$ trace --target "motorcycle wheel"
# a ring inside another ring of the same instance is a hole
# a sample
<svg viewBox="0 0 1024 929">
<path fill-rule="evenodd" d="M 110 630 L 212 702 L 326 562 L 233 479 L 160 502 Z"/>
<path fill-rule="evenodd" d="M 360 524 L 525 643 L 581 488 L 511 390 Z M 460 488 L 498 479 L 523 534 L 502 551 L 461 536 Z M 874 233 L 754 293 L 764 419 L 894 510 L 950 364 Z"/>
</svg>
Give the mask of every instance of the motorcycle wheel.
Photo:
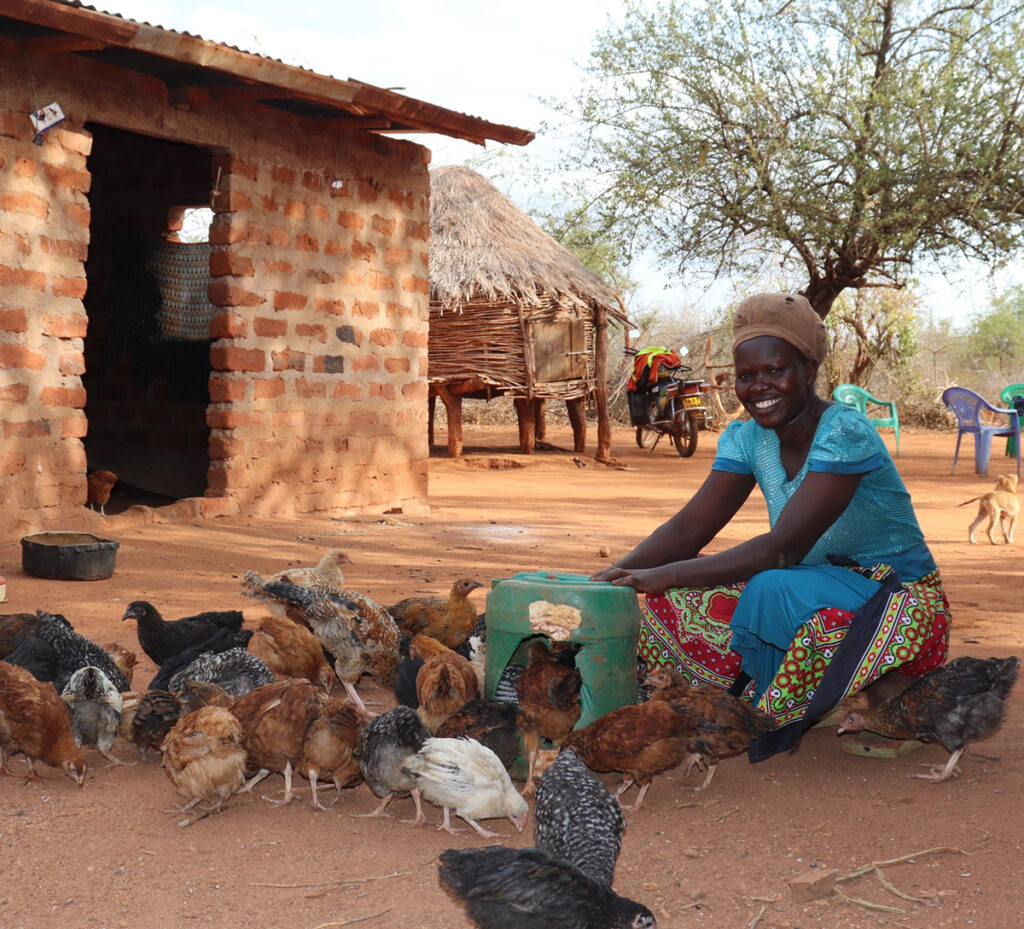
<svg viewBox="0 0 1024 929">
<path fill-rule="evenodd" d="M 658 434 L 657 430 L 649 426 L 638 426 L 635 433 L 637 446 L 643 449 L 651 449 L 655 444 L 658 438 Z"/>
<path fill-rule="evenodd" d="M 698 441 L 698 424 L 696 418 L 690 417 L 683 413 L 679 413 L 675 419 L 672 439 L 679 456 L 684 458 L 692 456 L 696 450 Z"/>
</svg>

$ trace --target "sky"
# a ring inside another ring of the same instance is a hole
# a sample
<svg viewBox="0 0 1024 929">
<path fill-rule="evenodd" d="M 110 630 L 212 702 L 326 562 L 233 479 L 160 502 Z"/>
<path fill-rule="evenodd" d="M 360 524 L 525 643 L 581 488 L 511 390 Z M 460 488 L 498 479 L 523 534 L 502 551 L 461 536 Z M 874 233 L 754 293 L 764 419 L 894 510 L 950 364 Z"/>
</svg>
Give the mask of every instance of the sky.
<svg viewBox="0 0 1024 929">
<path fill-rule="evenodd" d="M 555 172 L 560 153 L 578 127 L 568 124 L 544 100 L 552 98 L 569 100 L 584 77 L 583 70 L 596 34 L 622 21 L 625 0 L 340 0 L 224 0 L 214 3 L 191 0 L 91 0 L 96 8 L 233 46 L 342 79 L 350 77 L 493 122 L 533 130 L 539 137 L 527 147 L 532 165 Z M 1024 274 L 1010 270 L 991 279 L 983 267 L 969 267 L 951 281 L 938 274 L 922 275 L 919 291 L 924 297 L 924 312 L 959 322 L 985 309 L 991 296 L 1012 283 L 1024 283 Z M 711 311 L 737 297 L 733 282 L 684 281 L 646 258 L 634 268 L 639 308 L 664 307 L 671 311 Z M 493 165 L 477 167 L 490 177 L 501 168 L 504 146 L 489 142 L 487 148 L 437 135 L 420 135 L 415 140 L 432 149 L 432 165 L 467 163 L 467 159 L 495 158 Z M 519 206 L 527 209 L 536 193 L 529 183 L 505 177 L 497 185 Z"/>
</svg>

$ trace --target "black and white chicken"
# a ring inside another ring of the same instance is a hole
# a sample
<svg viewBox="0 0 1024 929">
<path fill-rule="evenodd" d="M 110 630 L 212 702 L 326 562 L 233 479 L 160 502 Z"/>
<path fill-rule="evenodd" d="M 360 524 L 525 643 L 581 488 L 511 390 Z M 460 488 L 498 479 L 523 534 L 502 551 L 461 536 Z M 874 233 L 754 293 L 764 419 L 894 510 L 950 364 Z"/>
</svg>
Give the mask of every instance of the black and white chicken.
<svg viewBox="0 0 1024 929">
<path fill-rule="evenodd" d="M 86 745 L 95 748 L 113 764 L 121 765 L 126 763 L 111 753 L 122 717 L 122 696 L 103 671 L 93 666 L 87 666 L 75 672 L 61 693 L 62 699 L 69 705 L 73 735 L 78 746 Z"/>
<path fill-rule="evenodd" d="M 173 692 L 180 691 L 188 680 L 209 681 L 218 685 L 231 696 L 240 697 L 259 687 L 274 682 L 273 675 L 261 659 L 242 648 L 232 648 L 218 653 L 203 653 L 170 679 L 167 689 Z"/>
<path fill-rule="evenodd" d="M 75 671 L 88 666 L 96 667 L 103 672 L 118 692 L 128 691 L 130 687 L 127 679 L 106 650 L 74 631 L 66 620 L 42 610 L 37 610 L 38 621 L 35 627 L 36 636 L 53 648 L 57 654 L 60 662 L 59 670 L 53 681 L 55 687 L 60 694 L 67 685 Z"/>
<path fill-rule="evenodd" d="M 357 752 L 364 779 L 376 796 L 382 798 L 382 803 L 367 816 L 387 815 L 384 811 L 394 798 L 412 795 L 416 809 L 416 818 L 408 822 L 418 825 L 425 821 L 418 787 L 415 776 L 403 770 L 403 764 L 412 755 L 419 751 L 432 734 L 412 708 L 400 705 L 374 718 L 360 732 Z"/>
</svg>

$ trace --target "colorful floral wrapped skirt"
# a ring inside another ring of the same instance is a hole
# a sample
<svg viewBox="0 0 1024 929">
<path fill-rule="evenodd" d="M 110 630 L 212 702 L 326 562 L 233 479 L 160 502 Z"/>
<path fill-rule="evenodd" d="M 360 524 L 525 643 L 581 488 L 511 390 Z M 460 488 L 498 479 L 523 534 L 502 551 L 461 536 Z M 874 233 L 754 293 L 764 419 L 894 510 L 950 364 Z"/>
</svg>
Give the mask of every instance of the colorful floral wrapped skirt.
<svg viewBox="0 0 1024 929">
<path fill-rule="evenodd" d="M 693 684 L 730 688 L 741 671 L 741 656 L 731 648 L 732 630 L 729 626 L 745 584 L 705 588 L 680 588 L 645 597 L 638 654 L 648 668 L 674 663 Z M 938 570 L 917 581 L 899 586 L 884 603 L 884 613 L 869 647 L 864 649 L 844 696 L 858 691 L 892 669 L 914 677 L 944 664 L 948 645 L 950 617 Z M 779 726 L 801 719 L 832 658 L 844 638 L 854 613 L 839 608 L 822 608 L 799 627 L 771 681 L 751 683 L 745 695 L 756 699 L 757 706 L 777 720 Z M 889 568 L 878 564 L 870 571 L 881 578 Z"/>
</svg>

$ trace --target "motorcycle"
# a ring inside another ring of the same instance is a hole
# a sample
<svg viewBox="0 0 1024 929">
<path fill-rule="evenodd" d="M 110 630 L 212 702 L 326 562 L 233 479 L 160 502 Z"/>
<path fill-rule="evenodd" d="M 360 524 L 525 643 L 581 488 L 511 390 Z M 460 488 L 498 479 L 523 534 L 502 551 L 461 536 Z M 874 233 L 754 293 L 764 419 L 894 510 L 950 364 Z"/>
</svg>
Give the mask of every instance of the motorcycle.
<svg viewBox="0 0 1024 929">
<path fill-rule="evenodd" d="M 700 429 L 710 427 L 712 420 L 705 398 L 711 387 L 701 378 L 684 378 L 692 369 L 681 361 L 688 351 L 684 346 L 678 353 L 660 345 L 640 350 L 628 348 L 623 350 L 634 357 L 634 369 L 625 389 L 631 424 L 636 430 L 636 442 L 639 447 L 653 451 L 662 436 L 669 435 L 680 457 L 690 457 L 696 451 Z"/>
</svg>

